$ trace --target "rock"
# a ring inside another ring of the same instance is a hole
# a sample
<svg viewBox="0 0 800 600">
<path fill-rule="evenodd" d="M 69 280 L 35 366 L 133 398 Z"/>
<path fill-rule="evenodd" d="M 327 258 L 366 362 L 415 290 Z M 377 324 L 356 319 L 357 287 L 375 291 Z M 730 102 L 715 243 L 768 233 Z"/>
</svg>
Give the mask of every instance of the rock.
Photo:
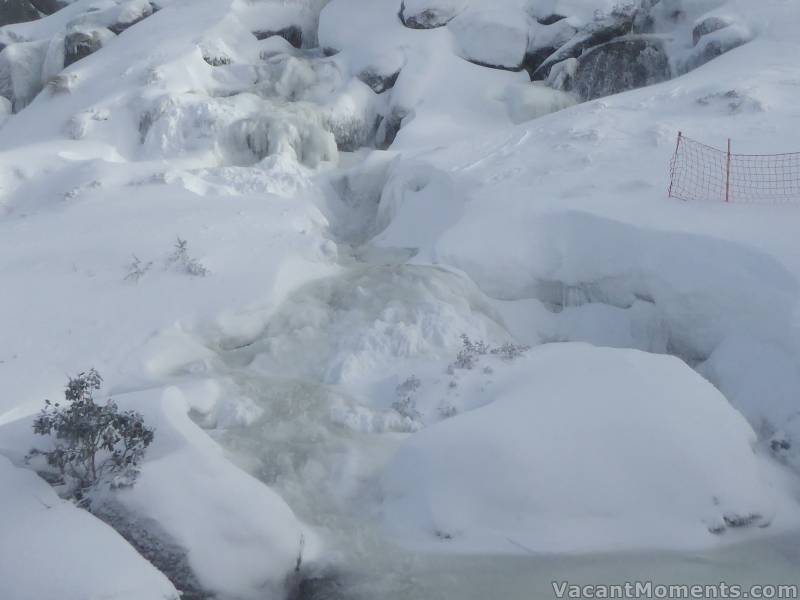
<svg viewBox="0 0 800 600">
<path fill-rule="evenodd" d="M 696 46 L 702 37 L 706 35 L 725 28 L 732 24 L 729 20 L 718 17 L 712 16 L 701 20 L 695 25 L 692 31 L 693 45 Z"/>
<path fill-rule="evenodd" d="M 40 17 L 40 14 L 29 0 L 0 0 L 0 26 L 36 20 Z"/>
<path fill-rule="evenodd" d="M 414 29 L 430 29 L 445 26 L 466 8 L 468 0 L 404 0 L 401 4 L 399 16 L 405 26 Z"/>
<path fill-rule="evenodd" d="M 111 39 L 116 35 L 106 28 L 87 28 L 85 29 L 76 29 L 69 32 L 65 37 L 64 46 L 65 53 L 64 58 L 64 68 L 97 51 Z"/>
<path fill-rule="evenodd" d="M 567 18 L 566 16 L 558 14 L 551 14 L 544 17 L 540 17 L 536 19 L 539 24 L 544 25 L 552 25 Z"/>
<path fill-rule="evenodd" d="M 410 115 L 409 111 L 399 107 L 393 107 L 389 113 L 382 118 L 379 124 L 376 136 L 376 148 L 383 150 L 388 149 L 394 141 L 403 124 L 403 120 Z"/>
<path fill-rule="evenodd" d="M 560 20 L 549 25 L 534 25 L 529 32 L 528 46 L 523 63 L 523 67 L 528 73 L 532 77 L 536 70 L 552 55 L 565 44 L 570 41 L 578 31 L 565 20 Z"/>
<path fill-rule="evenodd" d="M 701 66 L 725 53 L 749 42 L 752 38 L 752 33 L 746 26 L 738 24 L 730 24 L 725 27 L 703 35 L 699 38 L 696 46 L 690 55 L 679 67 L 680 72 L 685 73 Z"/>
<path fill-rule="evenodd" d="M 476 11 L 467 11 L 452 19 L 448 25 L 456 40 L 460 55 L 468 61 L 488 67 L 512 70 L 521 70 L 528 48 L 528 26 L 525 14 L 520 11 L 495 9 Z"/>
<path fill-rule="evenodd" d="M 253 34 L 259 40 L 263 40 L 275 36 L 279 36 L 283 38 L 287 41 L 294 47 L 298 49 L 302 47 L 303 39 L 302 29 L 296 25 L 293 25 L 277 30 L 254 31 Z"/>
<path fill-rule="evenodd" d="M 383 93 L 394 86 L 400 74 L 400 70 L 390 74 L 383 74 L 371 66 L 362 71 L 357 75 L 358 79 L 367 85 L 377 94 Z"/>
<path fill-rule="evenodd" d="M 576 92 L 582 99 L 589 100 L 658 83 L 670 79 L 671 71 L 668 59 L 660 40 L 645 38 L 632 38 L 609 42 L 589 50 L 578 59 L 570 90 Z"/>
<path fill-rule="evenodd" d="M 544 61 L 534 72 L 532 76 L 532 80 L 542 80 L 547 79 L 551 68 L 557 63 L 569 58 L 576 58 L 589 49 L 608 42 L 616 38 L 630 33 L 633 26 L 633 14 L 623 13 L 615 13 L 591 23 L 575 34 L 572 38 Z"/>
</svg>

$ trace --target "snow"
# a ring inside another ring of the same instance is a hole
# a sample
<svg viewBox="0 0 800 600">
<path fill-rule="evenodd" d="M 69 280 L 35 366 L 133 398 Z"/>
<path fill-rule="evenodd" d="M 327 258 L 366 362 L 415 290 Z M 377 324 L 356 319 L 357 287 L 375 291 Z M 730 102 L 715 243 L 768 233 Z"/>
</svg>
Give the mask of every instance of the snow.
<svg viewBox="0 0 800 600">
<path fill-rule="evenodd" d="M 46 482 L 27 469 L 14 467 L 6 457 L 0 456 L 0 505 L 0 526 L 3 532 L 0 542 L 0 596 L 17 600 L 40 600 L 46 598 L 61 598 L 65 600 L 81 600 L 92 597 L 106 597 L 121 600 L 172 600 L 178 597 L 177 591 L 164 576 L 140 556 L 111 528 L 72 504 L 59 498 Z"/>
<path fill-rule="evenodd" d="M 753 515 L 772 522 L 778 504 L 791 505 L 793 500 L 770 489 L 752 447 L 756 437 L 749 425 L 712 386 L 677 359 L 629 350 L 614 350 L 574 344 L 556 344 L 535 349 L 492 378 L 492 403 L 432 426 L 412 437 L 399 451 L 385 473 L 385 522 L 397 537 L 420 548 L 454 552 L 589 552 L 607 548 L 698 547 L 719 543 L 719 536 L 708 531 L 738 517 Z M 478 390 L 461 389 L 468 403 Z"/>
<path fill-rule="evenodd" d="M 78 23 L 107 27 L 147 12 L 146 1 L 78 0 L 49 17 L 0 29 L 0 95 L 0 119 L 0 521 L 0 596 L 28 598 L 162 598 L 174 587 L 127 542 L 93 515 L 61 500 L 25 466 L 24 456 L 38 442 L 29 425 L 44 398 L 58 399 L 68 376 L 95 366 L 119 405 L 140 411 L 157 432 L 136 486 L 104 497 L 125 526 L 145 523 L 175 547 L 198 584 L 225 600 L 284 597 L 300 577 L 335 574 L 336 585 L 367 586 L 353 597 L 485 597 L 486 582 L 498 583 L 491 593 L 522 598 L 532 572 L 544 581 L 539 560 L 587 577 L 598 575 L 570 553 L 589 552 L 603 574 L 650 570 L 712 582 L 734 571 L 747 580 L 768 565 L 777 579 L 796 579 L 800 358 L 800 257 L 796 241 L 796 207 L 680 202 L 666 198 L 668 164 L 678 130 L 705 143 L 755 154 L 798 151 L 796 7 L 783 0 L 661 1 L 652 25 L 676 76 L 667 82 L 586 102 L 552 87 L 578 72 L 578 56 L 553 68 L 549 82 L 532 82 L 520 64 L 525 55 L 560 44 L 616 7 L 613 0 L 406 1 L 407 11 L 448 6 L 454 18 L 440 28 L 415 29 L 402 25 L 398 0 L 277 1 L 163 0 L 158 11 L 107 40 L 102 48 L 62 70 L 65 35 Z M 487 346 L 472 368 L 458 366 L 463 336 Z M 253 34 L 295 26 L 304 34 L 301 49 L 276 36 L 258 41 Z M 84 554 L 120 576 L 97 579 L 70 558 Z M 693 40 L 694 26 L 713 16 L 729 25 Z M 57 571 L 52 582 L 40 576 L 32 553 Z M 169 263 L 179 239 L 188 245 L 184 262 Z M 465 574 L 462 588 L 436 571 Z M 724 526 L 753 516 L 753 527 Z M 705 63 L 716 47 L 733 49 Z M 302 540 L 302 569 L 294 574 Z"/>
</svg>

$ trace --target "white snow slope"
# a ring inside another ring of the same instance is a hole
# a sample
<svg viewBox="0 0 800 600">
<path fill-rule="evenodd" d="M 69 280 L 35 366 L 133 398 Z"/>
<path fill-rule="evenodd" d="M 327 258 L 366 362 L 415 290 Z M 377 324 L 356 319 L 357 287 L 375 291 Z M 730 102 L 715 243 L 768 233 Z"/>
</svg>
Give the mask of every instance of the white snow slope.
<svg viewBox="0 0 800 600">
<path fill-rule="evenodd" d="M 32 473 L 24 456 L 49 441 L 33 434 L 30 422 L 45 398 L 60 399 L 67 377 L 94 366 L 106 380 L 100 395 L 141 413 L 157 430 L 135 487 L 105 494 L 128 523 L 148 525 L 162 546 L 178 548 L 200 589 L 222 600 L 283 598 L 306 576 L 362 570 L 381 574 L 363 597 L 390 597 L 380 586 L 403 580 L 396 597 L 437 596 L 415 566 L 419 557 L 498 557 L 624 551 L 714 552 L 734 542 L 800 540 L 800 245 L 796 242 L 800 206 L 680 201 L 666 198 L 668 166 L 678 132 L 719 147 L 729 138 L 745 153 L 800 152 L 800 44 L 797 0 L 660 0 L 652 34 L 668 52 L 671 80 L 584 103 L 554 77 L 532 83 L 522 66 L 528 55 L 607 17 L 618 3 L 607 0 L 407 0 L 405 14 L 431 14 L 446 22 L 429 29 L 403 26 L 399 0 L 160 0 L 153 11 L 138 0 L 77 0 L 49 17 L 0 28 L 0 95 L 0 148 L 0 599 L 176 598 L 178 577 L 90 513 L 68 503 Z M 62 70 L 66 36 L 94 30 L 101 46 Z M 694 46 L 691 29 L 710 15 L 730 24 Z M 710 41 L 739 46 L 686 73 Z M 115 23 L 150 14 L 115 35 Z M 545 26 L 553 13 L 567 18 Z"/>
</svg>

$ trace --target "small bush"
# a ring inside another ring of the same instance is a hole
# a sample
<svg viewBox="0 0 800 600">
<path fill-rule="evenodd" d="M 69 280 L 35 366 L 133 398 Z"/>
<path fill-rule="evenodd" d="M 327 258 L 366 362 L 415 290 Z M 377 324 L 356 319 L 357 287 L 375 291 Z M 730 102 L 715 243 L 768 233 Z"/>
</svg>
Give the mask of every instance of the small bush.
<svg viewBox="0 0 800 600">
<path fill-rule="evenodd" d="M 134 254 L 132 257 L 132 261 L 127 267 L 127 273 L 124 279 L 131 282 L 136 283 L 151 269 L 153 265 L 152 261 L 145 263 Z"/>
<path fill-rule="evenodd" d="M 421 382 L 416 376 L 412 375 L 395 388 L 398 398 L 392 405 L 393 409 L 402 416 L 414 421 L 418 421 L 421 417 L 416 407 L 416 403 L 414 396 L 421 386 Z"/>
<path fill-rule="evenodd" d="M 29 457 L 40 455 L 44 457 L 48 465 L 58 471 L 67 497 L 84 500 L 88 491 L 102 483 L 107 483 L 111 488 L 132 486 L 138 474 L 138 465 L 154 436 L 154 429 L 145 426 L 141 415 L 133 411 L 120 411 L 115 403 L 110 399 L 104 404 L 95 403 L 93 395 L 102 386 L 102 379 L 95 369 L 70 378 L 64 393 L 66 403 L 63 405 L 46 400 L 44 408 L 33 422 L 33 429 L 36 434 L 55 437 L 53 449 L 48 451 L 33 450 Z"/>
<path fill-rule="evenodd" d="M 168 267 L 191 276 L 202 277 L 208 275 L 209 271 L 196 259 L 191 257 L 188 252 L 188 242 L 178 237 L 172 253 L 167 259 L 166 263 Z"/>
</svg>

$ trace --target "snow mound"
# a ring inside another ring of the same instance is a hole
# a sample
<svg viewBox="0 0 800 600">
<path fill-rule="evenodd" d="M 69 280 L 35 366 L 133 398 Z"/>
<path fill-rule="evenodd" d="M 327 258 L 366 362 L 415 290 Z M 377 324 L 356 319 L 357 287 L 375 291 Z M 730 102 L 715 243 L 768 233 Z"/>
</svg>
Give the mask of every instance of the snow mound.
<svg viewBox="0 0 800 600">
<path fill-rule="evenodd" d="M 751 525 L 763 527 L 792 517 L 777 510 L 793 501 L 771 488 L 753 451 L 754 431 L 714 388 L 677 359 L 629 350 L 598 348 L 580 344 L 544 345 L 522 356 L 496 377 L 493 404 L 439 423 L 411 437 L 400 450 L 384 475 L 386 524 L 411 546 L 473 552 L 563 552 L 631 548 L 701 547 L 717 543 L 722 532 Z"/>
<path fill-rule="evenodd" d="M 17 600 L 40 600 L 52 598 L 67 600 L 83 600 L 87 598 L 113 598 L 117 600 L 157 600 L 178 599 L 178 594 L 167 578 L 140 556 L 112 529 L 71 503 L 60 499 L 46 482 L 29 470 L 16 468 L 4 457 L 0 455 L 0 524 L 3 534 L 0 539 L 0 597 Z"/>
</svg>

